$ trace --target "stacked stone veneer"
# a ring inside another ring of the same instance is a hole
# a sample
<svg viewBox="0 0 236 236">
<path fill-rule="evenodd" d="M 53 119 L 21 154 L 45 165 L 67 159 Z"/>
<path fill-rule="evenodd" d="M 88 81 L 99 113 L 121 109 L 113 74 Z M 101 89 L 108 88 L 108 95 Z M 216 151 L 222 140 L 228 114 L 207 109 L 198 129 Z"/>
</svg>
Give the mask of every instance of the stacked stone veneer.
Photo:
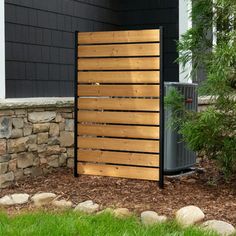
<svg viewBox="0 0 236 236">
<path fill-rule="evenodd" d="M 35 100 L 35 102 L 10 102 L 0 102 L 0 187 L 5 187 L 10 185 L 16 181 L 30 175 L 34 176 L 41 175 L 50 171 L 54 168 L 66 166 L 71 167 L 73 166 L 73 160 L 74 128 L 73 99 L 68 99 L 63 102 L 59 102 L 57 101 L 51 102 Z"/>
<path fill-rule="evenodd" d="M 74 141 L 74 118 L 73 107 L 74 105 L 73 98 L 41 98 L 37 99 L 21 99 L 11 100 L 13 99 L 0 100 L 0 188 L 6 187 L 14 183 L 14 182 L 27 176 L 36 176 L 41 175 L 59 167 L 73 167 L 73 161 L 74 151 L 73 147 Z M 210 103 L 208 97 L 199 99 L 199 110 L 204 110 Z"/>
</svg>

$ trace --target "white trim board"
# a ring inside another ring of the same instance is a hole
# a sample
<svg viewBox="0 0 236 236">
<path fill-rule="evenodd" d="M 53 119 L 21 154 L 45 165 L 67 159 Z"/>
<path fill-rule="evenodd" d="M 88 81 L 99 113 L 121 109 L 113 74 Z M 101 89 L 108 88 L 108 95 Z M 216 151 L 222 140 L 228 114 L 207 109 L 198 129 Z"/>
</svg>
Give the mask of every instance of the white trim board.
<svg viewBox="0 0 236 236">
<path fill-rule="evenodd" d="M 5 92 L 6 87 L 5 72 L 5 19 L 4 6 L 4 2 L 6 1 L 1 0 L 0 3 L 0 98 L 2 98 L 4 99 L 6 95 Z"/>
<path fill-rule="evenodd" d="M 179 39 L 181 38 L 181 34 L 182 36 L 186 31 L 192 27 L 192 21 L 190 16 L 190 12 L 192 7 L 192 0 L 179 0 Z M 192 83 L 192 80 L 189 76 L 191 72 L 192 66 L 192 62 L 189 62 L 184 71 L 181 65 L 179 67 L 179 82 L 190 83 Z"/>
</svg>

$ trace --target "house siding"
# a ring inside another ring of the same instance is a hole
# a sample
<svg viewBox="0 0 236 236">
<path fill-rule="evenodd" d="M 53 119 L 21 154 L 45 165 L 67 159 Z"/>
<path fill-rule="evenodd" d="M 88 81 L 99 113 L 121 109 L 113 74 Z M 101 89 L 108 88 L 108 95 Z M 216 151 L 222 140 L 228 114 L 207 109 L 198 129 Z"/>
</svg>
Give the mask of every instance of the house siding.
<svg viewBox="0 0 236 236">
<path fill-rule="evenodd" d="M 44 1 L 34 0 L 5 0 L 5 7 L 6 46 L 6 96 L 10 98 L 13 97 L 35 97 L 58 96 L 73 96 L 74 63 L 74 31 L 114 30 L 118 28 L 118 23 L 115 10 L 115 2 L 111 0 L 53 0 Z"/>
<path fill-rule="evenodd" d="M 175 41 L 178 40 L 178 0 L 148 0 L 144 1 L 140 0 L 52 0 L 45 1 L 35 0 L 5 0 L 6 54 L 6 97 L 10 98 L 33 97 L 62 97 L 73 96 L 74 66 L 74 31 L 96 31 L 126 29 L 155 28 L 161 25 L 165 27 L 165 33 L 164 50 L 165 54 L 164 63 L 165 70 L 164 77 L 166 81 L 178 81 L 179 77 L 178 65 L 174 63 L 178 55 L 176 51 L 176 45 Z"/>
<path fill-rule="evenodd" d="M 176 43 L 179 37 L 179 0 L 145 0 L 147 1 L 139 0 L 120 0 L 120 9 L 119 16 L 122 27 L 122 29 L 144 29 L 155 28 L 160 26 L 164 26 L 164 80 L 168 81 L 179 82 L 179 65 L 175 61 L 178 56 L 177 50 Z"/>
</svg>

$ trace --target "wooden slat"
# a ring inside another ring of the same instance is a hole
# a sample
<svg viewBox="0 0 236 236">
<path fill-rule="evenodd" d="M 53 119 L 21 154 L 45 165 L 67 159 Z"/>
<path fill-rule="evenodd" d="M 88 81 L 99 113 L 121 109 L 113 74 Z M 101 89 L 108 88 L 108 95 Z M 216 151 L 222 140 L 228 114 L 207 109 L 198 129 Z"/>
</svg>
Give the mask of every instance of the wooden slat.
<svg viewBox="0 0 236 236">
<path fill-rule="evenodd" d="M 87 111 L 79 111 L 78 114 L 78 122 L 104 123 L 125 124 L 129 124 L 150 125 L 159 125 L 160 121 L 160 114 L 158 113 L 154 113 L 134 112 L 107 112 Z"/>
<path fill-rule="evenodd" d="M 123 31 L 119 31 L 89 32 L 82 32 L 78 33 L 78 43 L 81 44 L 94 44 L 115 43 L 119 43 L 140 42 L 155 42 L 160 41 L 160 30 L 156 29 L 152 29 L 154 30 L 141 30 Z"/>
<path fill-rule="evenodd" d="M 78 33 L 78 113 L 77 111 L 78 125 L 77 149 L 78 155 L 78 174 L 84 174 L 154 180 L 159 180 L 159 176 L 160 128 L 158 127 L 160 123 L 160 84 L 160 37 L 160 30 L 152 30 L 117 31 L 103 32 L 90 32 Z"/>
<path fill-rule="evenodd" d="M 78 101 L 78 109 L 82 109 L 105 110 L 123 110 L 142 111 L 159 111 L 160 109 L 160 100 L 158 99 L 140 99 L 120 98 L 79 98 Z"/>
<path fill-rule="evenodd" d="M 90 59 L 88 58 L 78 59 L 78 70 L 130 70 L 156 70 L 160 69 L 160 61 L 158 57 L 147 57 L 145 58 L 94 58 Z"/>
<path fill-rule="evenodd" d="M 96 138 L 80 137 L 79 135 L 77 146 L 78 144 L 78 148 L 85 148 L 98 149 L 113 150 L 128 151 L 141 152 L 158 153 L 159 151 L 159 141 L 147 140 L 142 140 L 126 139 L 106 138 Z"/>
<path fill-rule="evenodd" d="M 159 139 L 159 127 L 136 126 L 112 125 L 85 125 L 79 124 L 78 127 L 78 135 L 88 135 L 99 136 L 114 137 L 135 138 L 157 139 Z"/>
<path fill-rule="evenodd" d="M 159 169 L 155 168 L 139 167 L 124 166 L 112 165 L 105 165 L 99 164 L 101 165 L 94 164 L 82 163 L 78 163 L 78 173 L 80 174 L 93 175 L 104 176 L 108 176 L 119 177 L 136 179 L 153 180 L 158 181 L 159 179 Z"/>
<path fill-rule="evenodd" d="M 115 85 L 117 86 L 111 85 L 78 85 L 78 96 L 86 96 L 84 97 L 91 96 L 99 97 L 110 96 L 114 96 L 133 97 L 159 97 L 160 95 L 160 86 L 158 85 Z"/>
<path fill-rule="evenodd" d="M 104 163 L 132 165 L 142 166 L 159 167 L 159 154 L 147 154 L 135 153 L 115 152 L 110 151 L 90 150 L 83 150 L 79 149 L 78 152 L 78 161 L 85 162 L 97 162 Z"/>
<path fill-rule="evenodd" d="M 133 56 L 159 56 L 160 54 L 160 45 L 156 43 L 151 43 L 147 44 L 132 44 L 112 45 L 101 45 L 79 46 L 78 49 L 78 56 L 81 57 L 112 57 Z"/>
<path fill-rule="evenodd" d="M 159 83 L 160 81 L 160 71 L 127 71 L 123 72 L 118 71 L 112 72 L 108 71 L 104 72 L 84 72 L 80 71 L 82 72 L 78 72 L 78 83 L 129 83 Z"/>
</svg>

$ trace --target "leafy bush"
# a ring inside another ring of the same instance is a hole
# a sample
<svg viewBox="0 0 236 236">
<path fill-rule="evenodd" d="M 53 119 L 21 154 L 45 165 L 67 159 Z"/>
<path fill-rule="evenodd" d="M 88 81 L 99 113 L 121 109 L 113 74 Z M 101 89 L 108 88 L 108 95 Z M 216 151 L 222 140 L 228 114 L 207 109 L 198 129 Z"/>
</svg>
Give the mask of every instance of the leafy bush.
<svg viewBox="0 0 236 236">
<path fill-rule="evenodd" d="M 179 46 L 180 56 L 178 60 L 184 68 L 191 59 L 194 63 L 191 76 L 196 76 L 196 72 L 200 69 L 204 68 L 207 79 L 199 88 L 199 94 L 209 94 L 212 106 L 201 112 L 190 112 L 185 110 L 183 99 L 177 91 L 173 91 L 166 97 L 166 104 L 172 107 L 175 111 L 173 119 L 173 124 L 183 136 L 184 141 L 186 141 L 191 149 L 205 154 L 208 157 L 216 161 L 220 169 L 227 178 L 236 172 L 236 1 L 228 0 L 217 0 L 213 1 L 205 0 L 198 0 L 193 1 L 192 18 L 195 23 L 192 29 L 182 36 Z M 217 31 L 215 35 L 217 38 L 217 45 L 212 45 L 212 37 L 208 37 L 211 31 L 213 26 L 217 27 Z"/>
</svg>

